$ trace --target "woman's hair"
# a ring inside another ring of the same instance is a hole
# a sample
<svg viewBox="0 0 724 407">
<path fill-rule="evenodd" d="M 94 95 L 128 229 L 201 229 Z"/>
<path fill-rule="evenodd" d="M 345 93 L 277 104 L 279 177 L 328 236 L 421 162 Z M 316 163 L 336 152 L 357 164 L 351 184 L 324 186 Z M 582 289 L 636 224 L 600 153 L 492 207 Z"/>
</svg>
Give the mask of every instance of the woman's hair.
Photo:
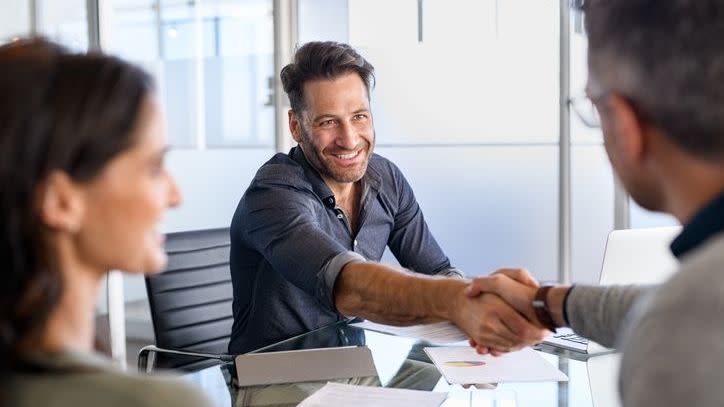
<svg viewBox="0 0 724 407">
<path fill-rule="evenodd" d="M 77 182 L 92 180 L 110 160 L 133 145 L 132 132 L 143 102 L 153 85 L 150 77 L 140 69 L 119 59 L 99 54 L 74 54 L 51 42 L 38 38 L 17 41 L 0 47 L 0 259 L 3 272 L 0 284 L 0 381 L 19 363 L 18 344 L 24 339 L 40 333 L 60 299 L 63 289 L 61 275 L 48 239 L 48 229 L 39 216 L 35 197 L 40 184 L 54 171 L 61 171 Z"/>
</svg>

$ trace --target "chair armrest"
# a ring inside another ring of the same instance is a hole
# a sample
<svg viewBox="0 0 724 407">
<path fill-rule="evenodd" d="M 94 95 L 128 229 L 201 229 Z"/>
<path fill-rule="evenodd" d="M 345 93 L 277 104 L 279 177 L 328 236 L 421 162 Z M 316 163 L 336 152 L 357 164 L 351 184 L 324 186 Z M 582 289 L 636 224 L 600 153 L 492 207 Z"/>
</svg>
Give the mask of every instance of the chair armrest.
<svg viewBox="0 0 724 407">
<path fill-rule="evenodd" d="M 148 345 L 139 350 L 138 363 L 138 371 L 142 373 L 150 373 L 153 371 L 155 363 L 155 353 L 161 353 L 175 355 L 195 357 L 207 359 L 212 359 L 221 361 L 225 363 L 231 363 L 234 361 L 235 355 L 223 354 L 216 354 L 169 349 L 160 348 L 154 345 Z"/>
</svg>

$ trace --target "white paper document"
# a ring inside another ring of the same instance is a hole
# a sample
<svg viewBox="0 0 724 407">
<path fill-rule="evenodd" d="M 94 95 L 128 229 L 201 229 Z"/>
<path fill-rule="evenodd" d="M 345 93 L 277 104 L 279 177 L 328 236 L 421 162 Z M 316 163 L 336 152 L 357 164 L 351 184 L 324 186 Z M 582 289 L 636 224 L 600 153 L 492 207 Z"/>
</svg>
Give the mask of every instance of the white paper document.
<svg viewBox="0 0 724 407">
<path fill-rule="evenodd" d="M 450 322 L 442 322 L 430 324 L 400 327 L 381 324 L 367 321 L 350 324 L 352 326 L 393 335 L 418 339 L 434 343 L 453 343 L 463 341 L 467 341 L 468 337 L 455 325 Z"/>
<path fill-rule="evenodd" d="M 488 355 L 479 355 L 472 347 L 426 347 L 424 350 L 445 378 L 451 384 L 476 384 L 514 382 L 563 381 L 568 381 L 568 377 L 532 349 L 528 348 L 496 357 Z"/>
<path fill-rule="evenodd" d="M 441 393 L 413 390 L 398 389 L 350 385 L 337 383 L 328 383 L 302 402 L 298 407 L 326 407 L 331 406 L 364 407 L 437 407 L 441 405 L 447 397 L 446 393 Z"/>
</svg>

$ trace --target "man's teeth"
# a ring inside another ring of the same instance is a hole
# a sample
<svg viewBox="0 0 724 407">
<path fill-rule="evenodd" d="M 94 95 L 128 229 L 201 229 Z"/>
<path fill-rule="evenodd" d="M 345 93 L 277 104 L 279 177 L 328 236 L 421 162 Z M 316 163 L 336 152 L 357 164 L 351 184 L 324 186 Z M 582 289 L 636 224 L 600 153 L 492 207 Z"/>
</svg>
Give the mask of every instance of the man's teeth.
<svg viewBox="0 0 724 407">
<path fill-rule="evenodd" d="M 349 159 L 351 159 L 355 157 L 359 154 L 359 151 L 353 153 L 340 155 L 335 155 L 335 157 L 346 160 Z"/>
</svg>

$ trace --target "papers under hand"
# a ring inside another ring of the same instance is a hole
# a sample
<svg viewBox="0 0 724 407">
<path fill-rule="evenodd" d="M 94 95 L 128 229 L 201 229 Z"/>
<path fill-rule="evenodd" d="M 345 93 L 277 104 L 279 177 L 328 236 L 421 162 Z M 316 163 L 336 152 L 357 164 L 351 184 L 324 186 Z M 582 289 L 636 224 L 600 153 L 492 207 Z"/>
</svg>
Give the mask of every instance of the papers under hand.
<svg viewBox="0 0 724 407">
<path fill-rule="evenodd" d="M 327 383 L 326 385 L 302 402 L 298 407 L 326 407 L 331 406 L 364 407 L 437 407 L 446 399 L 447 394 L 431 392 L 412 390 L 359 386 L 336 383 Z"/>
<path fill-rule="evenodd" d="M 352 326 L 393 335 L 418 339 L 434 343 L 453 343 L 467 340 L 468 338 L 457 326 L 449 322 L 442 322 L 430 324 L 400 327 L 381 324 L 368 321 L 350 324 Z"/>
<path fill-rule="evenodd" d="M 567 381 L 568 377 L 532 349 L 528 348 L 496 357 L 488 355 L 479 355 L 472 347 L 426 347 L 424 350 L 445 378 L 451 384 L 474 384 L 512 382 L 561 381 Z"/>
</svg>

